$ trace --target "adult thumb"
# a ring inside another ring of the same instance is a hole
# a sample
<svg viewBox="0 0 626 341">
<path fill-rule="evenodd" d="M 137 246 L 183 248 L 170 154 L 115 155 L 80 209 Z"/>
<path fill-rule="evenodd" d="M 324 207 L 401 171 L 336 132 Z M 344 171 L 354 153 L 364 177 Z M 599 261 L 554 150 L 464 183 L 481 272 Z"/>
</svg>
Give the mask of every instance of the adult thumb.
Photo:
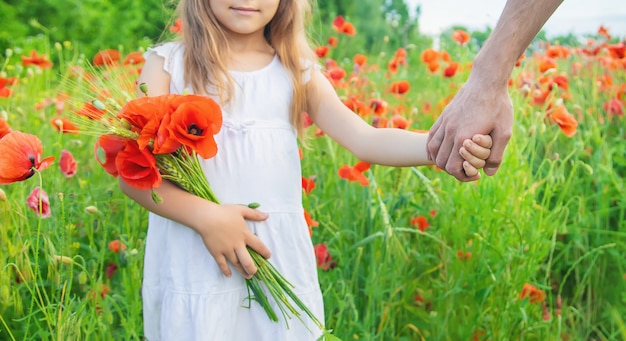
<svg viewBox="0 0 626 341">
<path fill-rule="evenodd" d="M 504 152 L 511 135 L 509 134 L 503 134 L 497 129 L 490 134 L 492 138 L 493 142 L 492 148 L 489 156 L 486 161 L 484 169 L 485 174 L 491 176 L 495 174 L 498 170 L 502 162 Z"/>
</svg>

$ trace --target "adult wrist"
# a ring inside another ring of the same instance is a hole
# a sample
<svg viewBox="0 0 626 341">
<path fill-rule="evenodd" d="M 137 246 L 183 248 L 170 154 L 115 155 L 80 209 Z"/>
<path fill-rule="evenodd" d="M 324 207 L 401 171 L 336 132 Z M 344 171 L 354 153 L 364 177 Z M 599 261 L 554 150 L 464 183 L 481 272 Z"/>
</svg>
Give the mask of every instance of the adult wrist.
<svg viewBox="0 0 626 341">
<path fill-rule="evenodd" d="M 490 52 L 481 51 L 474 61 L 468 81 L 471 82 L 477 82 L 483 87 L 506 87 L 514 66 L 514 62 L 509 62 L 509 57 L 499 54 L 490 54 Z"/>
</svg>

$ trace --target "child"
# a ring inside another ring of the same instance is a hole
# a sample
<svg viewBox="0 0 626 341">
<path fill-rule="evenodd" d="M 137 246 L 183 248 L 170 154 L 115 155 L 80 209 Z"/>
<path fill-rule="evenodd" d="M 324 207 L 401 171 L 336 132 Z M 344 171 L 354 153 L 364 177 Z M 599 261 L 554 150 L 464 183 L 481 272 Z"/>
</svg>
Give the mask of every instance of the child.
<svg viewBox="0 0 626 341">
<path fill-rule="evenodd" d="M 249 302 L 244 278 L 254 276 L 256 269 L 246 249 L 248 245 L 270 261 L 295 286 L 298 296 L 320 320 L 324 320 L 323 302 L 317 277 L 316 262 L 301 202 L 301 172 L 296 133 L 301 129 L 301 113 L 306 111 L 323 131 L 363 161 L 392 166 L 409 166 L 431 164 L 426 155 L 427 135 L 398 129 L 374 129 L 343 105 L 331 85 L 315 65 L 314 55 L 305 38 L 304 15 L 310 10 L 308 0 L 181 0 L 179 9 L 183 24 L 182 42 L 161 45 L 149 51 L 139 82 L 147 84 L 150 96 L 187 91 L 210 96 L 222 105 L 224 124 L 216 139 L 220 150 L 214 158 L 202 161 L 203 168 L 214 191 L 223 204 L 219 205 L 196 197 L 165 181 L 156 191 L 164 199 L 161 204 L 153 203 L 150 192 L 131 188 L 122 181 L 120 185 L 124 193 L 151 211 L 145 254 L 143 291 L 145 335 L 148 340 L 314 340 L 321 334 L 312 322 L 306 327 L 297 320 L 291 320 L 288 329 L 284 321 L 272 322 L 256 302 Z M 461 149 L 467 174 L 475 175 L 490 153 L 491 140 L 489 136 L 477 135 Z M 241 204 L 260 202 L 262 210 L 253 210 Z"/>
</svg>

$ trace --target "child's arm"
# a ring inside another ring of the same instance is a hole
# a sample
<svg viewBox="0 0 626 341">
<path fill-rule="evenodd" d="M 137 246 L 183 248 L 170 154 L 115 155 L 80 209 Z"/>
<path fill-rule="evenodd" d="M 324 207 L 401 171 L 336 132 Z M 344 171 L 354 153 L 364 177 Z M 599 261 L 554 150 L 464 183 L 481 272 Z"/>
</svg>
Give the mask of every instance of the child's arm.
<svg viewBox="0 0 626 341">
<path fill-rule="evenodd" d="M 164 200 L 159 205 L 153 202 L 151 191 L 135 189 L 120 179 L 119 183 L 122 190 L 126 195 L 153 213 L 182 224 L 196 231 L 201 236 L 206 247 L 214 258 L 220 269 L 226 276 L 230 276 L 231 272 L 227 261 L 246 278 L 251 278 L 257 270 L 246 248 L 248 245 L 266 258 L 271 257 L 268 249 L 247 227 L 245 220 L 261 221 L 267 219 L 267 214 L 241 205 L 219 205 L 186 192 L 165 179 L 161 186 L 153 190 Z M 163 70 L 163 58 L 154 54 L 148 57 L 137 84 L 146 83 L 149 96 L 156 96 L 169 93 L 170 75 Z"/>
<path fill-rule="evenodd" d="M 370 163 L 392 166 L 416 166 L 434 164 L 428 159 L 426 144 L 428 133 L 421 133 L 392 128 L 374 128 L 346 107 L 338 97 L 333 87 L 320 71 L 313 71 L 310 85 L 312 88 L 309 97 L 309 114 L 316 124 L 327 134 L 361 160 Z M 488 150 L 491 146 L 490 138 L 488 142 L 484 135 L 476 135 L 482 137 L 489 145 L 481 144 L 465 149 L 469 170 L 477 172 L 472 179 L 477 180 L 480 176 L 475 169 L 484 166 L 484 159 L 490 155 L 479 151 L 479 155 L 473 154 L 478 146 Z"/>
</svg>

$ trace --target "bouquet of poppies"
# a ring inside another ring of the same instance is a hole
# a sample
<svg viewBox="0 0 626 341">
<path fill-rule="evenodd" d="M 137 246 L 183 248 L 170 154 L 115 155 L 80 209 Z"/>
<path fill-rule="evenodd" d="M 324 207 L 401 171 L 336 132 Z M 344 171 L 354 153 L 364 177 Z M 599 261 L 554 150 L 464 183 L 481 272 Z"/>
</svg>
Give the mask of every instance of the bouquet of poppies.
<svg viewBox="0 0 626 341">
<path fill-rule="evenodd" d="M 129 100 L 127 95 L 121 103 L 107 90 L 96 99 L 84 102 L 77 112 L 75 121 L 81 133 L 97 135 L 97 140 L 94 151 L 98 161 L 108 174 L 122 179 L 131 186 L 138 189 L 151 190 L 158 187 L 164 179 L 171 181 L 186 191 L 215 203 L 219 203 L 201 168 L 198 157 L 207 159 L 217 155 L 217 146 L 213 136 L 220 131 L 222 123 L 222 113 L 219 105 L 209 97 L 190 94 L 171 94 L 152 97 L 147 96 L 146 86 L 142 84 L 139 88 L 146 96 Z M 278 321 L 278 317 L 271 304 L 267 292 L 275 301 L 285 319 L 295 316 L 302 321 L 301 312 L 305 312 L 326 335 L 323 325 L 293 291 L 294 286 L 275 269 L 271 263 L 252 249 L 248 249 L 259 271 L 252 278 L 245 281 L 251 294 L 250 299 L 258 302 L 272 321 Z M 153 200 L 159 204 L 161 198 L 153 191 Z M 259 205 L 249 204 L 254 208 Z"/>
</svg>

